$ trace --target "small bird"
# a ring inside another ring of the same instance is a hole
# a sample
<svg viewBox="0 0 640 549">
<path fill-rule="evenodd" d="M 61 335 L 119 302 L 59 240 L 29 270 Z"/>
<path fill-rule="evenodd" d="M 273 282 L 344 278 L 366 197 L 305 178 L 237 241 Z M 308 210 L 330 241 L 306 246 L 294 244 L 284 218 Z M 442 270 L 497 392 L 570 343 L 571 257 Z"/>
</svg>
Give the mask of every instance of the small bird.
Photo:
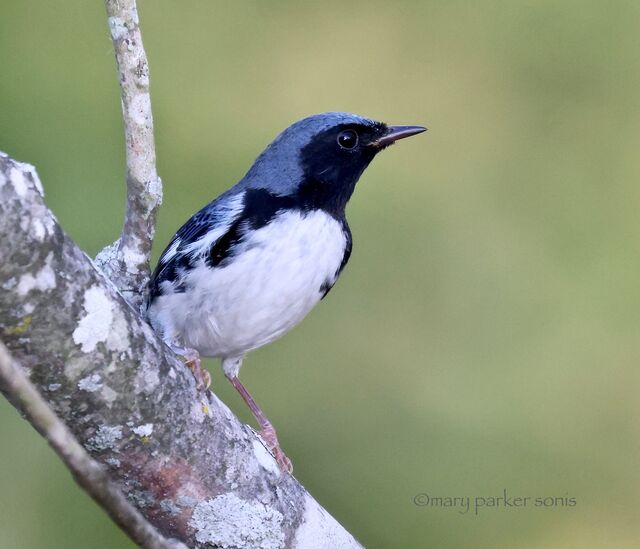
<svg viewBox="0 0 640 549">
<path fill-rule="evenodd" d="M 426 131 L 423 126 L 392 126 L 350 113 L 330 112 L 304 118 L 285 129 L 258 157 L 242 179 L 195 214 L 180 228 L 162 254 L 150 281 L 147 312 L 151 324 L 172 350 L 186 359 L 201 388 L 209 388 L 210 376 L 200 365 L 200 356 L 221 358 L 222 371 L 242 397 L 260 425 L 260 434 L 283 471 L 292 471 L 291 463 L 281 449 L 273 426 L 237 377 L 246 354 L 277 339 L 298 324 L 331 289 L 348 261 L 352 247 L 352 238 L 345 214 L 345 208 L 359 178 L 376 154 L 396 141 Z"/>
</svg>

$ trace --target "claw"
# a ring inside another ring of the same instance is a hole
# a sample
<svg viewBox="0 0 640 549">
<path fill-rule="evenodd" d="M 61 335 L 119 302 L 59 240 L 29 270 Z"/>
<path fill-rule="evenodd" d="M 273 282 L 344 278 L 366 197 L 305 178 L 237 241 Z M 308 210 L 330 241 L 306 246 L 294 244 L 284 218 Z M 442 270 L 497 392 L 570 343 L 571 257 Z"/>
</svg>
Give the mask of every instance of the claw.
<svg viewBox="0 0 640 549">
<path fill-rule="evenodd" d="M 185 364 L 192 372 L 196 380 L 198 390 L 206 390 L 210 388 L 211 382 L 211 378 L 210 374 L 207 370 L 202 367 L 201 362 L 199 356 L 196 358 L 188 358 L 185 363 Z"/>
<path fill-rule="evenodd" d="M 168 342 L 169 347 L 177 354 L 182 356 L 186 359 L 185 364 L 191 371 L 195 377 L 198 390 L 207 390 L 211 384 L 211 377 L 209 372 L 202 367 L 199 353 L 197 350 L 180 346 L 174 342 Z"/>
<path fill-rule="evenodd" d="M 291 461 L 284 453 L 281 448 L 274 428 L 270 424 L 260 431 L 261 438 L 265 441 L 267 447 L 274 457 L 282 472 L 291 474 L 293 469 Z"/>
</svg>

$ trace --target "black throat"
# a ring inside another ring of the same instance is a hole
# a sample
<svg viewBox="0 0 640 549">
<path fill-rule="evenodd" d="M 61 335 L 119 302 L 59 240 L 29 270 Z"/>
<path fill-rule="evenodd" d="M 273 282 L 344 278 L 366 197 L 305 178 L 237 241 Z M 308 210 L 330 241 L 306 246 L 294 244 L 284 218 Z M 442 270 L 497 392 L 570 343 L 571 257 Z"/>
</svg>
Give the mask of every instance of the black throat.
<svg viewBox="0 0 640 549">
<path fill-rule="evenodd" d="M 322 210 L 338 220 L 344 219 L 346 205 L 354 190 L 355 186 L 355 181 L 339 185 L 334 185 L 313 177 L 306 177 L 300 185 L 294 198 L 295 203 L 297 208 L 304 212 L 316 210 Z"/>
</svg>

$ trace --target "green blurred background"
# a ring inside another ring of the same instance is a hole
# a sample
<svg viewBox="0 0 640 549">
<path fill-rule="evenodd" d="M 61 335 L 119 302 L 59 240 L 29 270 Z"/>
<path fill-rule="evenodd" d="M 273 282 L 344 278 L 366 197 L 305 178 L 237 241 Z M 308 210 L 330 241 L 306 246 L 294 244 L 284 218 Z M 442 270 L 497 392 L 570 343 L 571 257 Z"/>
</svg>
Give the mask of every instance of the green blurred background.
<svg viewBox="0 0 640 549">
<path fill-rule="evenodd" d="M 640 215 L 640 5 L 637 1 L 333 2 L 245 2 L 142 0 L 143 35 L 150 62 L 159 169 L 166 187 L 154 257 L 187 217 L 242 176 L 256 155 L 284 126 L 305 115 L 328 110 L 348 110 L 397 124 L 425 124 L 431 130 L 382 154 L 365 173 L 348 210 L 355 246 L 349 266 L 328 298 L 290 336 L 249 356 L 241 375 L 275 424 L 299 479 L 354 535 L 370 548 L 636 548 L 640 539 L 640 443 L 638 391 L 640 379 Z M 53 210 L 70 235 L 92 256 L 118 236 L 124 212 L 123 143 L 117 81 L 102 1 L 0 0 L 0 149 L 37 167 Z M 131 548 L 131 543 L 77 487 L 49 448 L 4 400 L 0 404 L 0 548 Z M 576 497 L 576 507 L 481 510 L 479 514 L 413 505 L 416 493 L 440 496 L 498 496 L 505 487 L 510 495 Z M 215 391 L 247 422 L 251 418 L 212 360 Z"/>
</svg>

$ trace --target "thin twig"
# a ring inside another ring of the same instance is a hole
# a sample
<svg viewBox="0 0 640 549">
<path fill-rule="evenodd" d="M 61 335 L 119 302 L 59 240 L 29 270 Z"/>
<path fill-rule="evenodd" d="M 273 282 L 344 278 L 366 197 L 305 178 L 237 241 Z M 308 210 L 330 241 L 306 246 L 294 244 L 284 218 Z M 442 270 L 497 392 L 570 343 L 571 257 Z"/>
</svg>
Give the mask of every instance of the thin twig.
<svg viewBox="0 0 640 549">
<path fill-rule="evenodd" d="M 104 468 L 90 457 L 65 426 L 52 411 L 26 376 L 16 361 L 12 358 L 4 344 L 0 342 L 0 389 L 25 415 L 27 419 L 41 435 L 45 438 L 71 471 L 75 479 L 102 507 L 121 528 L 140 546 L 151 549 L 170 549 L 187 548 L 182 543 L 163 538 L 129 502 L 108 477 Z"/>
<path fill-rule="evenodd" d="M 97 262 L 125 296 L 137 307 L 143 302 L 149 275 L 149 260 L 155 229 L 156 213 L 162 201 L 162 183 L 156 171 L 156 161 L 152 114 L 149 90 L 149 67 L 141 36 L 136 0 L 105 0 L 108 22 L 116 57 L 120 85 L 126 148 L 127 180 L 127 203 L 124 225 L 119 241 L 101 252 Z"/>
</svg>

